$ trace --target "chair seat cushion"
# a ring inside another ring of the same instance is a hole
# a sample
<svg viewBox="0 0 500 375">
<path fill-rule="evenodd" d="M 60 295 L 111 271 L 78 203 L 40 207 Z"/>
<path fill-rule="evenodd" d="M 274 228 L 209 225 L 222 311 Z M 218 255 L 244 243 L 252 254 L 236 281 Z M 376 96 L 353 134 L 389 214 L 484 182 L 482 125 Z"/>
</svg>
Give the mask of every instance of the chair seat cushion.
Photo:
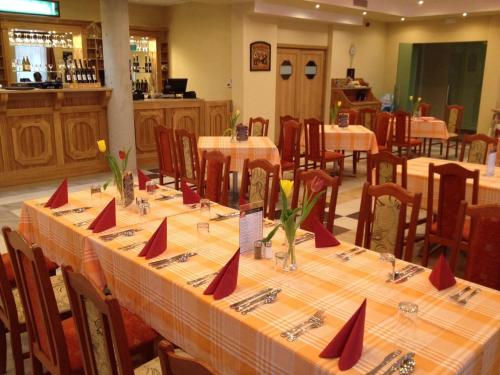
<svg viewBox="0 0 500 375">
<path fill-rule="evenodd" d="M 6 272 L 7 278 L 8 279 L 10 283 L 14 283 L 15 281 L 14 271 L 12 265 L 10 257 L 8 253 L 4 253 L 3 255 L 2 253 L 2 260 L 4 264 Z M 51 272 L 57 269 L 58 265 L 47 258 L 45 258 L 46 264 L 49 272 Z"/>
<path fill-rule="evenodd" d="M 418 145 L 422 144 L 422 140 L 413 138 L 411 139 L 410 140 L 410 144 L 413 145 Z"/>
<path fill-rule="evenodd" d="M 462 237 L 463 240 L 467 242 L 468 240 L 469 242 L 470 230 L 470 218 L 466 217 L 463 228 Z M 433 234 L 437 233 L 437 222 L 433 222 L 431 226 L 431 233 Z"/>
<path fill-rule="evenodd" d="M 325 154 L 325 159 L 328 160 L 336 160 L 343 157 L 345 156 L 341 153 L 333 151 L 326 151 Z"/>
<path fill-rule="evenodd" d="M 288 161 L 284 160 L 281 160 L 281 167 L 282 171 L 288 170 L 292 170 L 295 169 L 295 163 L 293 162 Z"/>
<path fill-rule="evenodd" d="M 135 354 L 139 352 L 146 346 L 153 343 L 159 336 L 154 330 L 143 322 L 142 319 L 125 308 L 122 307 L 121 310 L 128 341 L 128 347 L 132 354 Z"/>
</svg>

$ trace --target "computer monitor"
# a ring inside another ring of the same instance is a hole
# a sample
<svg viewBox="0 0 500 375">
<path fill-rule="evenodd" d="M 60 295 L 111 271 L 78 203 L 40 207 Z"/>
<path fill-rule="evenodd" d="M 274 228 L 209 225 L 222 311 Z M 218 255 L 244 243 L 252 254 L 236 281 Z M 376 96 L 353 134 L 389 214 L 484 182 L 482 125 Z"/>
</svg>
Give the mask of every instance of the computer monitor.
<svg viewBox="0 0 500 375">
<path fill-rule="evenodd" d="M 166 82 L 163 91 L 164 94 L 170 94 L 179 95 L 177 94 L 183 95 L 186 91 L 187 83 L 188 79 L 184 78 L 170 78 L 166 80 Z"/>
</svg>

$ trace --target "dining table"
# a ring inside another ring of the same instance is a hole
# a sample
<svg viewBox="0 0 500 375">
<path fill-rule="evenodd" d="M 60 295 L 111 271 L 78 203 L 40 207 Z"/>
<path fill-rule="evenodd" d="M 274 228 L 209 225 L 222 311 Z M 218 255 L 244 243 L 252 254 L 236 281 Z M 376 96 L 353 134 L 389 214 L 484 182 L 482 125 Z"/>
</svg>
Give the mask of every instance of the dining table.
<svg viewBox="0 0 500 375">
<path fill-rule="evenodd" d="M 414 374 L 497 374 L 500 367 L 500 292 L 458 278 L 455 286 L 438 292 L 428 280 L 431 271 L 426 269 L 401 283 L 394 283 L 387 278 L 392 267 L 378 253 L 367 249 L 360 250 L 346 241 L 335 247 L 316 248 L 313 236 L 305 237 L 308 233 L 299 229 L 297 237 L 306 239 L 296 246 L 298 270 L 285 272 L 271 259 L 255 259 L 253 251 L 242 253 L 240 257 L 237 286 L 232 294 L 219 300 L 203 293 L 211 279 L 239 248 L 239 214 L 231 208 L 212 203 L 209 216 L 196 204 L 184 205 L 180 192 L 162 186 L 151 194 L 135 190 L 136 196 L 149 199 L 151 211 L 142 216 L 134 204 L 116 209 L 116 226 L 100 233 L 93 233 L 82 223 L 89 223 L 116 194 L 111 187 L 97 198 L 86 191 L 69 193 L 69 203 L 55 210 L 43 206 L 47 196 L 23 202 L 19 230 L 30 241 L 40 245 L 46 256 L 60 264 L 71 265 L 75 271 L 82 272 L 100 288 L 106 286 L 122 305 L 139 316 L 160 334 L 212 368 L 217 374 L 340 374 L 338 359 L 320 358 L 319 354 L 334 337 L 363 302 L 367 301 L 362 354 L 358 362 L 345 374 L 365 374 L 381 363 L 389 354 L 415 352 Z M 164 253 L 150 260 L 138 256 L 144 244 L 166 217 L 167 223 L 167 247 Z M 235 310 L 230 305 L 252 296 L 266 288 L 280 291 L 275 300 L 263 303 L 247 314 Z M 305 330 L 295 339 L 282 333 L 309 319 L 320 311 L 323 315 L 322 323 Z M 467 286 L 481 292 L 463 304 L 449 298 Z M 271 242 L 274 253 L 285 250 L 285 237 L 279 230 Z M 400 302 L 411 302 L 418 306 L 418 313 L 408 317 L 399 310 Z M 200 234 L 196 228 L 199 222 L 209 222 L 209 233 Z M 186 260 L 167 263 L 167 259 L 182 254 L 191 254 Z M 396 259 L 395 269 L 403 269 L 408 263 Z M 265 235 L 275 224 L 266 221 L 263 226 Z M 192 285 L 199 278 L 208 280 L 203 286 Z M 159 260 L 166 262 L 166 266 L 159 268 L 152 263 Z M 389 362 L 378 374 L 388 370 Z"/>
</svg>

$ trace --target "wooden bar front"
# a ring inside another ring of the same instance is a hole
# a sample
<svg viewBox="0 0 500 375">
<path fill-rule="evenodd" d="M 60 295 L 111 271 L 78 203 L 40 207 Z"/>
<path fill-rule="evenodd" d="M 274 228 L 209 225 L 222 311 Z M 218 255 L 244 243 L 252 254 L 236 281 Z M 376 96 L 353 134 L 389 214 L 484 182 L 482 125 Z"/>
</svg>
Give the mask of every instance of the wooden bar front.
<svg viewBox="0 0 500 375">
<path fill-rule="evenodd" d="M 111 89 L 101 88 L 82 88 L 77 89 L 15 90 L 0 90 L 0 186 L 8 186 L 39 181 L 106 171 L 107 165 L 98 150 L 96 143 L 98 139 L 108 139 L 108 133 L 106 109 L 111 93 Z"/>
<path fill-rule="evenodd" d="M 154 127 L 158 125 L 174 129 L 183 128 L 195 133 L 197 136 L 222 135 L 223 131 L 229 126 L 229 118 L 231 110 L 231 100 L 213 101 L 207 101 L 199 99 L 151 99 L 142 101 L 134 101 L 134 108 L 135 136 L 136 143 L 137 161 L 139 166 L 144 167 L 157 166 L 158 162 L 157 159 L 156 146 L 154 134 Z"/>
</svg>

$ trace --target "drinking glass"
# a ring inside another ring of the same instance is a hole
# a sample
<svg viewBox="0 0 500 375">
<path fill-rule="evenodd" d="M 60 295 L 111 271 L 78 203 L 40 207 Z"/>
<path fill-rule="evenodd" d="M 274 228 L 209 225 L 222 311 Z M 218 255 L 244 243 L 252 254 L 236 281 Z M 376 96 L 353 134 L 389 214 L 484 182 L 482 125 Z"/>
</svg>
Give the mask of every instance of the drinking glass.
<svg viewBox="0 0 500 375">
<path fill-rule="evenodd" d="M 379 259 L 379 260 L 383 262 L 382 272 L 384 278 L 389 278 L 394 281 L 395 275 L 395 265 L 396 259 L 393 253 L 381 253 Z M 387 267 L 387 264 L 389 264 L 389 267 Z"/>
<path fill-rule="evenodd" d="M 155 193 L 156 187 L 156 183 L 153 181 L 147 181 L 146 184 L 146 192 L 151 195 Z"/>
<path fill-rule="evenodd" d="M 199 222 L 201 223 L 197 223 L 197 250 L 201 255 L 201 250 L 203 249 L 207 249 L 210 230 L 209 229 L 209 223 L 207 222 Z M 208 253 L 208 250 L 204 250 L 204 253 Z"/>
<path fill-rule="evenodd" d="M 202 218 L 207 222 L 210 220 L 210 207 L 211 203 L 209 199 L 201 199 L 200 202 L 200 213 Z"/>
<path fill-rule="evenodd" d="M 416 336 L 419 307 L 416 303 L 411 302 L 407 301 L 403 301 L 398 304 L 397 328 L 399 340 L 399 344 L 404 347 L 408 350 L 412 350 L 413 348 Z"/>
<path fill-rule="evenodd" d="M 90 187 L 90 194 L 92 203 L 98 205 L 100 202 L 102 194 L 101 185 L 99 184 L 92 184 Z"/>
</svg>

